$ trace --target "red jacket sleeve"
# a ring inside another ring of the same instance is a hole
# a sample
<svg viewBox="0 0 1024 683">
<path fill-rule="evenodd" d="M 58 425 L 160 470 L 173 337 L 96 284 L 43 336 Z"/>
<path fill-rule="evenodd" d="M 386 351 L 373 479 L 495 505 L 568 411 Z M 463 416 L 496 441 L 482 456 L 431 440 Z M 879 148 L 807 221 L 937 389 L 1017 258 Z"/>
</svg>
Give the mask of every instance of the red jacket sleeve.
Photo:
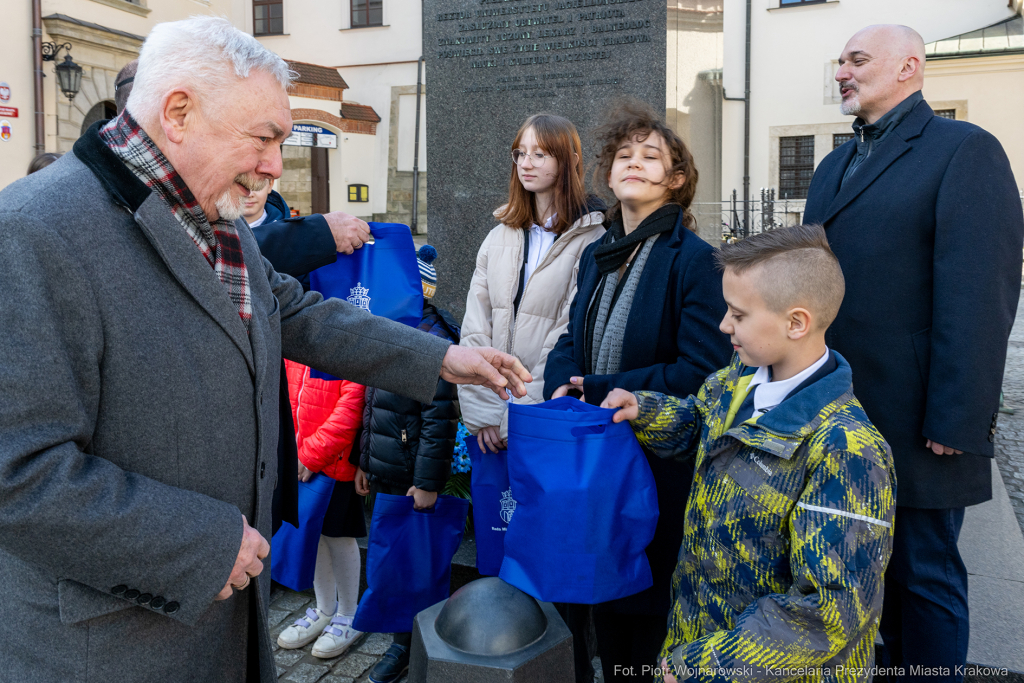
<svg viewBox="0 0 1024 683">
<path fill-rule="evenodd" d="M 305 437 L 299 448 L 299 458 L 303 465 L 312 471 L 319 472 L 340 460 L 347 462 L 347 457 L 351 450 L 357 432 L 362 422 L 362 416 L 365 399 L 365 387 L 354 382 L 342 381 L 335 404 L 326 417 L 316 430 Z"/>
<path fill-rule="evenodd" d="M 292 413 L 292 422 L 297 432 L 298 426 L 298 419 L 297 415 L 298 407 L 298 396 L 306 372 L 309 368 L 301 364 L 290 360 L 284 359 L 290 402 L 290 409 Z"/>
</svg>

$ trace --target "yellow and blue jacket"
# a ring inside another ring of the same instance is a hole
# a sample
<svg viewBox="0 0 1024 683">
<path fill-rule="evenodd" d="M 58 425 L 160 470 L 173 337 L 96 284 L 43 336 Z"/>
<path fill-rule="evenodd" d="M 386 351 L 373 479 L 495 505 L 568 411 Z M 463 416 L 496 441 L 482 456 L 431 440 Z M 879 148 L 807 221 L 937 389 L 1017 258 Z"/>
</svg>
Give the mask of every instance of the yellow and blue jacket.
<svg viewBox="0 0 1024 683">
<path fill-rule="evenodd" d="M 853 394 L 851 366 L 835 351 L 836 370 L 791 395 L 771 411 L 732 427 L 732 419 L 743 400 L 754 368 L 746 368 L 735 354 L 730 366 L 708 377 L 697 396 L 683 399 L 652 392 L 636 392 L 640 415 L 631 424 L 641 444 L 660 458 L 687 459 L 696 452 L 695 477 L 687 507 L 684 538 L 672 582 L 673 604 L 661 657 L 695 681 L 867 681 L 874 656 L 874 642 L 882 606 L 883 574 L 891 553 L 896 484 L 891 451 Z"/>
</svg>

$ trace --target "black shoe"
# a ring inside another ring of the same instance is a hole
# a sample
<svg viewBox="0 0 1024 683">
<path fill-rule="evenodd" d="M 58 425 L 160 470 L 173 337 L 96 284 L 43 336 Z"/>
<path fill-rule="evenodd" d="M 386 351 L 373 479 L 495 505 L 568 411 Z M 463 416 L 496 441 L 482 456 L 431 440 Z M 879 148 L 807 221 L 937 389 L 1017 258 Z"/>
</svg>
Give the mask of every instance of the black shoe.
<svg viewBox="0 0 1024 683">
<path fill-rule="evenodd" d="M 369 675 L 369 682 L 374 683 L 392 683 L 397 680 L 408 671 L 410 658 L 409 649 L 394 642 L 380 661 L 374 666 Z"/>
</svg>

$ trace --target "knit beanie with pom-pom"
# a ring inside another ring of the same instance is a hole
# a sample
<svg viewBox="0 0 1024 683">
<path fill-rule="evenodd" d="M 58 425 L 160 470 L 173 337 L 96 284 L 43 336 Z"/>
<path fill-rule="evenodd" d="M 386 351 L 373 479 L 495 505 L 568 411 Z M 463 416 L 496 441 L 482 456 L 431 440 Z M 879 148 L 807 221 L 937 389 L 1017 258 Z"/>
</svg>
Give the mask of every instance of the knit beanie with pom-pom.
<svg viewBox="0 0 1024 683">
<path fill-rule="evenodd" d="M 437 277 L 435 268 L 432 264 L 438 255 L 436 249 L 430 245 L 424 245 L 418 250 L 417 255 L 419 269 L 425 298 L 432 298 L 436 292 Z"/>
</svg>

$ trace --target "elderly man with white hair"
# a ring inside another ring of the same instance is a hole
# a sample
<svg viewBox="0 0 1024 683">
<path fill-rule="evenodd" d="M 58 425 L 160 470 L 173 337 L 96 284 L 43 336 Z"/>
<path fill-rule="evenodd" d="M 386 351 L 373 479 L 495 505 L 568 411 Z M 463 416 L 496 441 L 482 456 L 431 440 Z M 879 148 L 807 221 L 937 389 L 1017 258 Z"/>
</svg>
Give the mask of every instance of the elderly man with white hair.
<svg viewBox="0 0 1024 683">
<path fill-rule="evenodd" d="M 962 681 L 969 640 L 967 571 L 956 546 L 966 507 L 991 499 L 993 445 L 1007 344 L 1020 292 L 1024 217 L 1009 161 L 997 139 L 977 126 L 936 116 L 923 97 L 925 52 L 922 36 L 907 26 L 882 25 L 865 28 L 852 37 L 841 54 L 837 76 L 842 95 L 841 112 L 854 117 L 855 139 L 833 151 L 818 166 L 809 189 L 804 222 L 822 224 L 846 277 L 846 297 L 826 339 L 851 365 L 858 398 L 892 449 L 898 481 L 892 555 L 887 569 L 880 631 L 886 657 L 878 664 L 897 669 L 891 680 L 916 680 L 915 667 L 928 667 L 930 681 Z"/>
<path fill-rule="evenodd" d="M 222 19 L 197 18 L 155 26 L 143 47 L 127 111 L 109 123 L 94 125 L 59 162 L 0 191 L 0 521 L 0 678 L 13 681 L 212 682 L 276 681 L 266 614 L 270 588 L 267 556 L 276 465 L 279 372 L 282 355 L 326 372 L 430 402 L 439 376 L 456 383 L 477 383 L 521 395 L 530 376 L 514 358 L 490 349 L 465 349 L 314 293 L 304 294 L 297 280 L 275 273 L 240 216 L 251 187 L 281 174 L 280 145 L 291 129 L 285 62 Z"/>
</svg>

